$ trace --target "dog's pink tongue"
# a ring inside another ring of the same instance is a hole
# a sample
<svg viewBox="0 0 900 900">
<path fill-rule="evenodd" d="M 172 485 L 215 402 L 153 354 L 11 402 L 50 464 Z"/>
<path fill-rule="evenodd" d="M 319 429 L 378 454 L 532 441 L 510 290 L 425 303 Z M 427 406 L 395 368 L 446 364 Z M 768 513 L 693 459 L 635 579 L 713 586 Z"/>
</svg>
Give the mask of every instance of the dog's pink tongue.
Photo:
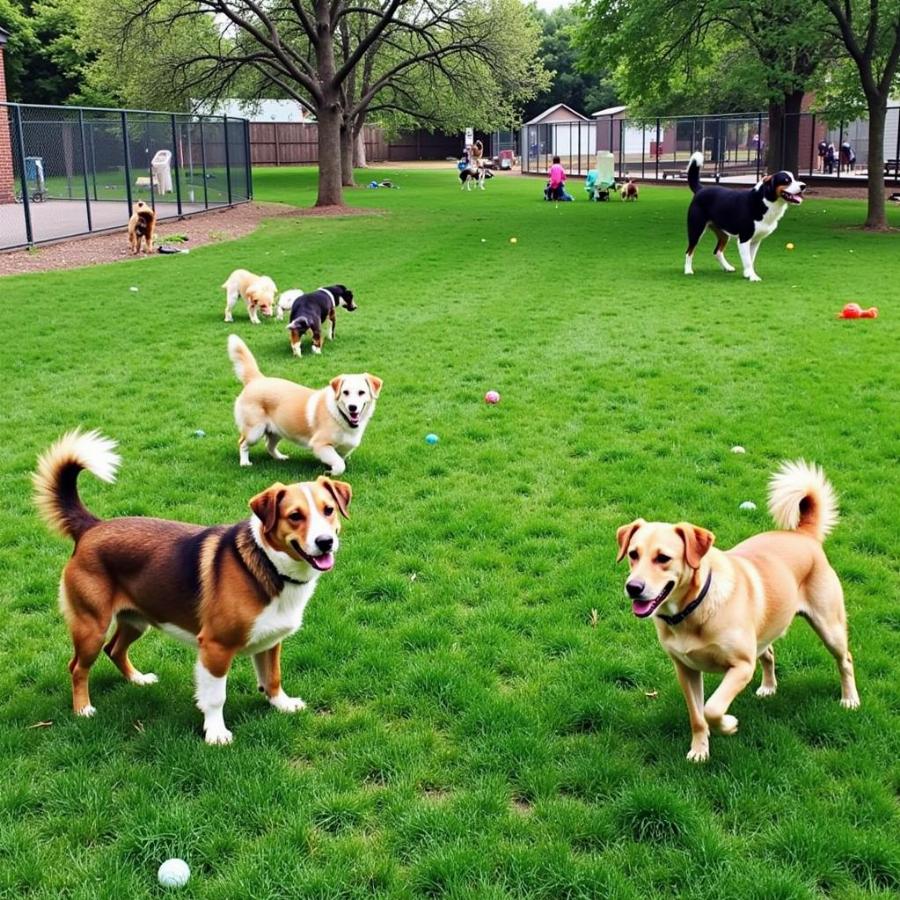
<svg viewBox="0 0 900 900">
<path fill-rule="evenodd" d="M 638 617 L 645 617 L 650 611 L 653 605 L 653 601 L 635 600 L 632 604 L 633 613 Z"/>
<path fill-rule="evenodd" d="M 335 562 L 333 554 L 327 553 L 315 558 L 314 562 L 317 569 L 321 571 L 327 571 L 333 568 Z"/>
</svg>

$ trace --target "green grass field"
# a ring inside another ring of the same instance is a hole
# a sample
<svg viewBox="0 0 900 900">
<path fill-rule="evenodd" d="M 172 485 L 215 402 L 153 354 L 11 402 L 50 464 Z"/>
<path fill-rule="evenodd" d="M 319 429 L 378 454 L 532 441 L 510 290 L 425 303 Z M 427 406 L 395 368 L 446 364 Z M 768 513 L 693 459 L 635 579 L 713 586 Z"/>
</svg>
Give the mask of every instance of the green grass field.
<svg viewBox="0 0 900 900">
<path fill-rule="evenodd" d="M 377 173 L 401 189 L 351 192 L 347 202 L 384 212 L 372 217 L 278 219 L 244 239 L 171 257 L 1 280 L 4 456 L 0 464 L 0 897 L 137 898 L 161 896 L 155 870 L 167 856 L 185 857 L 194 875 L 179 896 L 211 898 L 707 898 L 896 897 L 900 891 L 900 529 L 898 525 L 898 236 L 861 233 L 862 203 L 814 199 L 789 213 L 758 255 L 759 285 L 720 272 L 705 237 L 692 280 L 681 275 L 687 188 L 645 188 L 638 204 L 544 204 L 541 181 L 498 176 L 484 193 L 461 193 L 451 170 Z M 285 685 L 310 704 L 305 714 L 281 716 L 259 698 L 248 660 L 233 667 L 225 713 L 236 744 L 206 747 L 192 696 L 193 652 L 156 633 L 135 645 L 133 659 L 161 682 L 143 689 L 127 684 L 103 656 L 92 671 L 93 720 L 75 719 L 70 706 L 68 635 L 56 605 L 57 582 L 71 545 L 47 532 L 31 505 L 29 476 L 39 452 L 73 425 L 96 426 L 119 441 L 124 463 L 115 486 L 82 476 L 82 497 L 100 515 L 148 514 L 208 523 L 241 519 L 249 497 L 273 481 L 313 479 L 322 468 L 301 449 L 282 445 L 291 462 L 275 463 L 256 447 L 252 469 L 239 469 L 231 403 L 239 390 L 224 349 L 230 330 L 245 338 L 265 371 L 321 386 L 337 373 L 369 370 L 386 380 L 377 413 L 346 474 L 355 495 L 336 569 L 322 578 L 302 631 L 284 645 Z M 686 763 L 690 734 L 681 693 L 651 624 L 634 619 L 622 591 L 625 569 L 615 567 L 615 527 L 637 516 L 703 524 L 725 548 L 767 526 L 766 479 L 780 460 L 801 456 L 821 462 L 841 496 L 843 516 L 826 549 L 845 586 L 862 709 L 841 710 L 836 666 L 806 624 L 799 621 L 778 647 L 779 695 L 764 702 L 747 690 L 731 707 L 742 723 L 735 737 L 713 737 L 708 765 Z M 282 289 L 342 281 L 355 291 L 360 310 L 339 313 L 337 341 L 294 360 L 279 322 L 223 324 L 223 279 L 237 265 L 271 274 Z M 255 196 L 304 206 L 315 198 L 310 170 L 257 170 Z M 834 315 L 848 300 L 882 308 L 877 321 L 838 322 Z M 490 387 L 503 395 L 496 408 L 481 402 Z"/>
</svg>

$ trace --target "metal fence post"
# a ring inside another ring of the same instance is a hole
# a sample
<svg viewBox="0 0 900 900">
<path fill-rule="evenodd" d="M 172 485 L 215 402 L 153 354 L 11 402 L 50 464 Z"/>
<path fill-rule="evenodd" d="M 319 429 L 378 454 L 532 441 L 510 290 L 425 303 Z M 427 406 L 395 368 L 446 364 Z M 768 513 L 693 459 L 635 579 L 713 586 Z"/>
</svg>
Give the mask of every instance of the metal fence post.
<svg viewBox="0 0 900 900">
<path fill-rule="evenodd" d="M 659 181 L 659 164 L 660 142 L 660 120 L 657 116 L 656 123 L 656 131 L 655 156 L 655 180 Z"/>
<path fill-rule="evenodd" d="M 250 136 L 250 125 L 249 120 L 243 119 L 245 151 L 245 178 L 246 182 L 245 199 L 249 201 L 252 197 L 252 166 Z"/>
<path fill-rule="evenodd" d="M 171 116 L 171 121 L 173 144 L 173 156 L 175 175 L 175 185 L 176 193 L 177 213 L 180 218 L 183 214 L 180 181 L 181 167 L 179 161 L 179 151 L 178 132 L 176 116 L 173 112 Z M 152 184 L 152 169 L 151 171 L 151 186 Z"/>
<path fill-rule="evenodd" d="M 816 128 L 816 115 L 812 113 L 811 122 L 811 130 L 809 154 L 809 175 L 812 176 L 813 172 L 814 156 L 816 144 L 815 138 Z"/>
<path fill-rule="evenodd" d="M 205 143 L 203 123 L 203 117 L 201 116 L 199 121 L 200 131 L 201 164 L 203 174 L 204 200 L 205 209 L 209 209 L 208 196 L 208 184 Z"/>
<path fill-rule="evenodd" d="M 900 106 L 895 109 L 897 116 L 897 141 L 894 162 L 895 173 L 894 180 L 896 186 L 900 181 Z"/>
<path fill-rule="evenodd" d="M 128 123 L 127 114 L 124 109 L 121 113 L 121 121 L 123 136 L 125 179 L 126 195 L 129 213 L 130 214 L 133 204 L 130 156 L 128 140 Z M 151 176 L 151 197 L 152 195 L 152 186 L 153 182 Z"/>
<path fill-rule="evenodd" d="M 642 121 L 641 126 L 642 133 L 641 160 L 641 178 L 645 179 L 645 162 L 646 140 L 646 123 Z"/>
<path fill-rule="evenodd" d="M 96 155 L 94 137 L 94 130 L 93 123 L 90 123 L 89 127 L 91 151 L 91 168 L 94 200 L 97 202 L 98 198 L 96 176 Z"/>
<path fill-rule="evenodd" d="M 624 138 L 623 127 L 624 119 L 618 119 L 619 127 L 619 177 L 624 178 Z"/>
<path fill-rule="evenodd" d="M 841 148 L 843 143 L 844 123 L 841 119 L 839 130 L 839 142 L 837 150 L 837 180 L 840 181 L 842 166 L 842 155 Z"/>
<path fill-rule="evenodd" d="M 21 115 L 21 108 L 19 104 L 13 104 L 14 116 L 16 127 L 16 137 L 20 160 L 21 168 L 20 172 L 23 207 L 26 231 L 26 240 L 29 245 L 33 245 L 34 239 L 28 190 L 25 156 L 25 148 Z"/>
<path fill-rule="evenodd" d="M 762 115 L 759 113 L 757 121 L 756 162 L 756 175 L 757 181 L 759 181 L 761 172 L 760 170 L 761 162 L 762 138 Z"/>
<path fill-rule="evenodd" d="M 579 123 L 578 128 L 578 162 L 579 172 L 583 171 L 582 170 L 581 161 L 582 152 L 581 154 L 582 134 L 582 130 L 581 123 Z"/>
<path fill-rule="evenodd" d="M 224 146 L 227 186 L 228 206 L 232 205 L 232 190 L 231 175 L 230 156 L 228 134 L 228 118 L 225 114 L 223 117 L 223 124 Z"/>
<path fill-rule="evenodd" d="M 83 111 L 80 107 L 78 111 L 79 125 L 79 130 L 81 139 L 82 159 L 83 176 L 88 232 L 92 231 L 92 220 L 87 171 L 87 147 L 84 128 L 84 118 Z"/>
</svg>

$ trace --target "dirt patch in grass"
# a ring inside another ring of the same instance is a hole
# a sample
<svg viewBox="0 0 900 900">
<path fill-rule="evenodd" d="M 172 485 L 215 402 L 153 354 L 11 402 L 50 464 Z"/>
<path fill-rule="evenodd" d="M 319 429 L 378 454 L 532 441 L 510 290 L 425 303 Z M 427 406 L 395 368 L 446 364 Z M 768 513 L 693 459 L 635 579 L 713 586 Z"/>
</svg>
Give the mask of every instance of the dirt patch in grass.
<svg viewBox="0 0 900 900">
<path fill-rule="evenodd" d="M 252 202 L 230 208 L 208 211 L 181 219 L 171 219 L 160 222 L 157 228 L 158 243 L 164 242 L 167 236 L 184 235 L 188 240 L 176 245 L 190 250 L 205 244 L 229 241 L 252 233 L 262 219 L 374 215 L 382 215 L 382 211 L 354 207 L 336 206 L 305 208 L 290 207 L 282 204 Z M 131 254 L 128 245 L 126 229 L 124 225 L 120 231 L 69 239 L 32 248 L 0 253 L 0 276 L 72 268 L 118 261 L 134 261 L 139 258 Z"/>
</svg>

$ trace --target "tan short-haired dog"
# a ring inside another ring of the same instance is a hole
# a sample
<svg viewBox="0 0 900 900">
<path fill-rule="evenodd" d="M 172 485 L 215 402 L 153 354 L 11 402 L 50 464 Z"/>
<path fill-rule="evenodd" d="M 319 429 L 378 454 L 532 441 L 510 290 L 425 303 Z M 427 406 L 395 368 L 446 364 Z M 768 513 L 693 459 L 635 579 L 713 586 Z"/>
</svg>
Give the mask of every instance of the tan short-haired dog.
<svg viewBox="0 0 900 900">
<path fill-rule="evenodd" d="M 267 276 L 260 276 L 243 269 L 234 270 L 222 286 L 226 291 L 226 304 L 224 321 L 228 323 L 233 322 L 232 311 L 238 299 L 243 298 L 246 303 L 251 324 L 260 324 L 258 313 L 261 311 L 265 316 L 272 316 L 275 311 L 275 297 L 277 290 L 275 283 Z"/>
<path fill-rule="evenodd" d="M 134 204 L 133 211 L 128 223 L 128 231 L 129 245 L 132 253 L 136 255 L 141 252 L 142 242 L 146 253 L 152 253 L 156 221 L 156 212 L 141 199 Z"/>
<path fill-rule="evenodd" d="M 63 570 L 58 601 L 71 633 L 75 653 L 70 663 L 74 712 L 80 716 L 94 716 L 88 689 L 89 672 L 102 648 L 128 681 L 140 686 L 155 683 L 156 675 L 138 672 L 129 659 L 129 646 L 151 626 L 199 649 L 195 672 L 197 705 L 204 717 L 205 742 L 224 745 L 233 739 L 223 719 L 228 671 L 236 655 L 251 655 L 259 688 L 278 711 L 292 714 L 306 706 L 301 699 L 288 696 L 281 686 L 280 655 L 282 641 L 301 627 L 304 612 L 321 574 L 333 568 L 340 527 L 339 515 L 346 517 L 352 496 L 349 484 L 321 477 L 314 482 L 286 485 L 277 483 L 250 499 L 251 517 L 237 524 L 208 527 L 153 518 L 129 517 L 101 520 L 85 508 L 77 492 L 77 477 L 84 468 L 103 480 L 113 482 L 119 461 L 114 442 L 97 433 L 73 431 L 60 438 L 40 459 L 34 478 L 38 508 L 51 528 L 75 541 L 75 551 Z M 115 625 L 113 636 L 103 647 L 111 624 Z"/>
<path fill-rule="evenodd" d="M 672 524 L 637 520 L 618 529 L 618 561 L 628 555 L 631 571 L 624 589 L 638 618 L 653 617 L 660 642 L 672 659 L 687 704 L 693 737 L 687 759 L 700 762 L 709 758 L 709 729 L 728 736 L 737 732 L 738 720 L 727 712 L 731 702 L 752 680 L 758 658 L 762 668 L 762 682 L 756 694 L 762 697 L 776 693 L 773 642 L 784 634 L 796 615 L 806 618 L 838 663 L 842 689 L 841 705 L 850 709 L 860 706 L 849 647 L 842 587 L 821 546 L 838 517 L 836 496 L 820 467 L 801 461 L 784 463 L 769 483 L 769 511 L 778 526 L 786 530 L 757 534 L 726 552 L 713 548 L 714 534 L 690 523 Z M 703 672 L 725 673 L 721 683 L 704 704 Z"/>
<path fill-rule="evenodd" d="M 239 433 L 240 465 L 250 466 L 249 449 L 265 436 L 269 455 L 278 460 L 288 459 L 276 447 L 282 438 L 309 448 L 319 460 L 328 465 L 332 476 L 342 475 L 346 467 L 345 461 L 360 443 L 374 411 L 383 382 L 376 376 L 364 373 L 337 376 L 324 388 L 312 389 L 288 380 L 263 375 L 247 345 L 235 334 L 228 338 L 228 350 L 236 375 L 245 387 L 235 401 L 234 414 Z"/>
</svg>

